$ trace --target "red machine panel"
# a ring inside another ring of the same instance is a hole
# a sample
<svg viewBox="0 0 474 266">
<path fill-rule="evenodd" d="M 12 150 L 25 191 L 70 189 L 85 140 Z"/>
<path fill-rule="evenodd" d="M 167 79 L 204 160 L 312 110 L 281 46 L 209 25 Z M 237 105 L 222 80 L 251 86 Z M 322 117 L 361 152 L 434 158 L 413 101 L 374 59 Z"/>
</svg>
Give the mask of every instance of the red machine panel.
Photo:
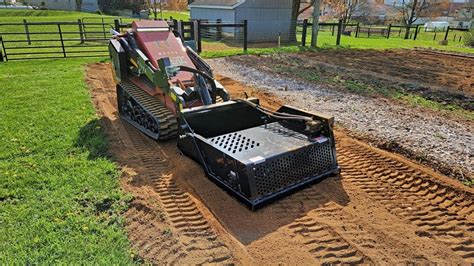
<svg viewBox="0 0 474 266">
<path fill-rule="evenodd" d="M 141 21 L 134 21 L 132 25 L 137 43 L 140 49 L 150 60 L 154 67 L 159 68 L 156 60 L 168 57 L 170 60 L 172 65 L 177 66 L 186 66 L 195 68 L 193 64 L 187 55 L 186 51 L 180 43 L 181 41 L 171 33 L 170 35 L 170 29 L 168 23 L 164 21 L 143 20 Z M 192 74 L 187 72 L 181 72 L 171 81 L 174 82 L 178 79 L 185 83 L 192 79 Z"/>
</svg>

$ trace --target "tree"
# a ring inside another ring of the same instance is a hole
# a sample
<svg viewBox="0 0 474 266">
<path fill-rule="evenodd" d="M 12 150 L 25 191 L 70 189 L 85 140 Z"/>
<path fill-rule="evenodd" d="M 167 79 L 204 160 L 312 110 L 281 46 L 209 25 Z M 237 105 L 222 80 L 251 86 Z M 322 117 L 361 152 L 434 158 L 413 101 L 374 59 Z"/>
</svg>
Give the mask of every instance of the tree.
<svg viewBox="0 0 474 266">
<path fill-rule="evenodd" d="M 360 0 L 344 0 L 340 10 L 339 19 L 342 19 L 343 27 L 342 31 L 343 30 L 345 30 L 345 25 L 349 23 L 356 9 L 360 8 L 361 2 L 360 4 Z"/>
<path fill-rule="evenodd" d="M 76 1 L 76 11 L 80 12 L 82 9 L 82 2 L 84 1 L 80 0 L 76 0 L 75 3 Z"/>
<path fill-rule="evenodd" d="M 397 9 L 401 18 L 402 22 L 406 27 L 405 35 L 405 39 L 409 38 L 410 31 L 410 27 L 421 17 L 428 17 L 432 16 L 436 13 L 441 9 L 443 9 L 446 5 L 448 1 L 440 1 L 418 0 L 402 0 L 401 5 L 397 7 Z"/>
<path fill-rule="evenodd" d="M 306 0 L 293 0 L 292 4 L 291 23 L 291 28 L 290 32 L 291 36 L 290 37 L 290 41 L 296 41 L 296 30 L 298 18 L 300 14 L 301 14 L 313 6 L 315 2 L 315 0 L 309 0 L 309 2 Z M 301 7 L 303 3 L 307 5 L 303 7 L 302 9 Z"/>
<path fill-rule="evenodd" d="M 313 23 L 312 30 L 311 47 L 316 47 L 317 45 L 317 38 L 319 30 L 319 23 L 320 9 L 321 1 L 319 0 L 315 0 L 317 1 L 313 1 L 314 8 L 313 13 Z"/>
<path fill-rule="evenodd" d="M 363 6 L 368 5 L 367 1 L 355 0 L 324 0 L 323 4 L 325 9 L 331 10 L 334 15 L 334 18 L 341 19 L 343 24 L 343 30 L 345 30 L 345 25 L 349 23 L 353 16 L 356 11 L 361 11 Z"/>
</svg>

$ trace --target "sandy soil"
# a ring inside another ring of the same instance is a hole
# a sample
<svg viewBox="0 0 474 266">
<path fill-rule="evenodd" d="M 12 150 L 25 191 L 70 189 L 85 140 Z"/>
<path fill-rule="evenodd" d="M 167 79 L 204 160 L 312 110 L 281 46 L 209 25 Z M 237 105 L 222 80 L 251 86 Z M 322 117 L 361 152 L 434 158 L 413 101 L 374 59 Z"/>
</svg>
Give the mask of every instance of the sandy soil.
<svg viewBox="0 0 474 266">
<path fill-rule="evenodd" d="M 110 155 L 123 170 L 122 187 L 135 197 L 126 215 L 126 228 L 133 246 L 141 257 L 158 264 L 185 264 L 208 263 L 265 264 L 354 263 L 442 263 L 465 264 L 474 263 L 474 219 L 473 190 L 462 186 L 447 178 L 398 156 L 384 152 L 352 139 L 340 132 L 336 132 L 338 157 L 342 172 L 340 176 L 328 178 L 316 184 L 255 212 L 250 211 L 207 179 L 199 165 L 179 153 L 175 141 L 157 143 L 147 138 L 117 117 L 115 91 L 109 64 L 89 65 L 87 79 L 95 105 L 110 142 Z M 219 79 L 234 96 L 244 93 L 260 97 L 265 105 L 273 106 L 283 102 L 271 94 L 262 95 L 257 91 L 225 78 Z"/>
</svg>

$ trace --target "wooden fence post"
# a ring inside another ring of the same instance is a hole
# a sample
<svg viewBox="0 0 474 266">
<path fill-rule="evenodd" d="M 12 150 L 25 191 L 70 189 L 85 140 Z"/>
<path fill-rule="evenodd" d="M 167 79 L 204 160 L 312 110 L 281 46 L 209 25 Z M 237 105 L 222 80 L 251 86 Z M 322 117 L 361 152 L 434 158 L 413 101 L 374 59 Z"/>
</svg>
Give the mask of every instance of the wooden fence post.
<svg viewBox="0 0 474 266">
<path fill-rule="evenodd" d="M 391 30 L 392 24 L 389 24 L 387 35 L 387 39 L 389 39 Z"/>
<path fill-rule="evenodd" d="M 78 19 L 78 24 L 80 37 L 81 43 L 82 45 L 85 41 L 84 38 L 84 34 L 83 30 L 82 23 L 81 19 Z"/>
<path fill-rule="evenodd" d="M 179 33 L 183 38 L 183 39 L 185 38 L 184 33 L 184 26 L 182 22 L 184 21 L 181 20 L 179 21 L 177 21 L 177 30 Z"/>
<path fill-rule="evenodd" d="M 367 37 L 370 38 L 370 33 L 371 27 L 369 26 L 368 28 Z"/>
<path fill-rule="evenodd" d="M 246 53 L 248 46 L 248 21 L 246 20 L 243 21 L 244 33 L 244 50 Z"/>
<path fill-rule="evenodd" d="M 3 63 L 3 58 L 4 56 L 4 60 L 7 61 L 8 61 L 8 59 L 6 51 L 5 45 L 3 41 L 3 37 L 1 35 L 0 37 L 0 41 L 2 48 L 3 52 L 2 61 Z"/>
<path fill-rule="evenodd" d="M 302 46 L 305 47 L 306 45 L 306 39 L 308 23 L 308 19 L 304 19 L 303 21 L 302 36 L 302 40 L 301 38 L 302 44 Z"/>
<path fill-rule="evenodd" d="M 119 19 L 114 19 L 114 25 L 115 31 L 116 31 L 120 33 L 121 31 L 120 27 L 120 23 Z"/>
<path fill-rule="evenodd" d="M 24 26 L 25 30 L 26 37 L 27 39 L 28 45 L 31 45 L 31 41 L 30 36 L 28 24 L 26 19 L 23 19 Z"/>
<path fill-rule="evenodd" d="M 0 52 L 0 62 L 4 62 L 3 53 L 1 49 Z M 3 43 L 2 36 L 0 36 L 0 42 L 2 45 L 3 48 Z"/>
<path fill-rule="evenodd" d="M 416 25 L 414 36 L 413 40 L 416 40 L 418 34 L 419 26 L 420 25 Z"/>
<path fill-rule="evenodd" d="M 222 37 L 222 27 L 218 25 L 216 28 L 216 37 L 217 39 L 221 39 Z M 222 24 L 222 20 L 221 19 L 217 19 L 216 22 L 216 24 Z"/>
<path fill-rule="evenodd" d="M 61 29 L 61 26 L 58 22 L 57 27 L 58 25 L 58 30 L 61 42 L 61 45 L 63 53 L 64 58 L 66 58 L 66 52 L 65 50 L 63 37 Z"/>
<path fill-rule="evenodd" d="M 398 37 L 400 37 L 402 29 L 402 27 L 399 27 L 399 30 Z"/>
<path fill-rule="evenodd" d="M 201 30 L 201 21 L 199 18 L 196 22 L 195 27 L 196 25 L 196 30 L 195 28 L 197 35 L 196 37 L 197 41 L 197 52 L 200 53 L 202 52 L 202 47 Z"/>
<path fill-rule="evenodd" d="M 87 40 L 87 31 L 86 24 L 84 22 L 84 18 L 82 18 L 81 20 L 82 24 L 81 22 L 82 25 L 84 37 L 85 40 Z"/>
<path fill-rule="evenodd" d="M 339 19 L 338 24 L 337 36 L 336 41 L 336 45 L 340 46 L 338 45 L 340 45 L 340 41 L 342 32 L 342 19 Z"/>
<path fill-rule="evenodd" d="M 106 30 L 105 29 L 105 25 L 104 18 L 102 18 L 102 25 L 103 31 L 104 39 L 107 39 Z"/>
<path fill-rule="evenodd" d="M 437 36 L 437 32 L 435 31 L 433 39 L 433 41 L 435 41 Z"/>
<path fill-rule="evenodd" d="M 444 40 L 447 40 L 450 28 L 450 26 L 447 26 L 445 35 Z"/>
<path fill-rule="evenodd" d="M 334 36 L 335 30 L 335 26 L 333 23 L 332 28 L 332 36 Z"/>
<path fill-rule="evenodd" d="M 179 31 L 178 26 L 178 21 L 176 19 L 172 19 L 173 23 L 173 26 L 174 30 Z"/>
<path fill-rule="evenodd" d="M 356 27 L 356 32 L 355 37 L 357 38 L 359 34 L 360 28 L 360 23 L 358 23 Z"/>
</svg>

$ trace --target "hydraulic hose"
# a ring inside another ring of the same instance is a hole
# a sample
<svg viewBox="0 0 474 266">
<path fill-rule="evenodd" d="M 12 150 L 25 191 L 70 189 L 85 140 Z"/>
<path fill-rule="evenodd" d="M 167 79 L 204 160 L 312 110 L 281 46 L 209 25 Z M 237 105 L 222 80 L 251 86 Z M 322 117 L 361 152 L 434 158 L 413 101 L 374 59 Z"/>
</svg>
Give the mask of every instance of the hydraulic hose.
<svg viewBox="0 0 474 266">
<path fill-rule="evenodd" d="M 181 71 L 184 71 L 198 74 L 205 78 L 211 86 L 212 90 L 216 91 L 217 89 L 216 85 L 215 84 L 214 79 L 206 73 L 202 71 L 186 66 L 178 66 Z"/>
</svg>

